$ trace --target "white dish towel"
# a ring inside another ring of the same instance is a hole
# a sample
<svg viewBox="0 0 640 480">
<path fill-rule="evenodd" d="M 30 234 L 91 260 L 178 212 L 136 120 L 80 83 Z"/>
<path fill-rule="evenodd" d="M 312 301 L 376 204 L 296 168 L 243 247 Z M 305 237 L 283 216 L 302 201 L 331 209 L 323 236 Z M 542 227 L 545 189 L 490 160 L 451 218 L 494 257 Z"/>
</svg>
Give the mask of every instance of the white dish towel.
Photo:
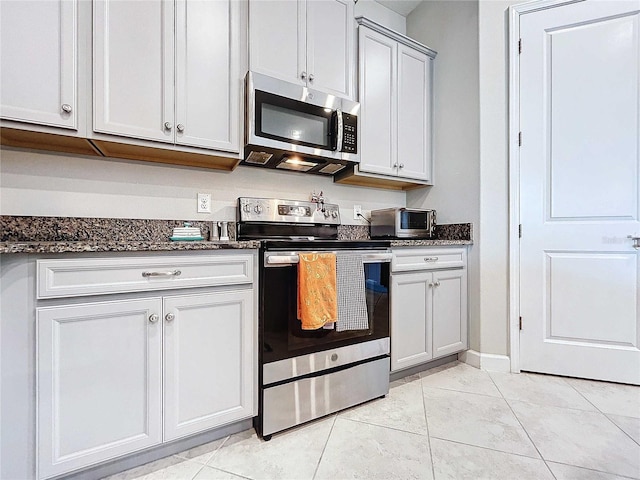
<svg viewBox="0 0 640 480">
<path fill-rule="evenodd" d="M 366 305 L 366 301 L 364 267 L 362 256 L 356 253 L 337 253 L 336 262 L 338 309 L 338 318 L 336 324 L 336 331 L 359 330 L 364 330 L 369 329 L 369 323 Z"/>
</svg>

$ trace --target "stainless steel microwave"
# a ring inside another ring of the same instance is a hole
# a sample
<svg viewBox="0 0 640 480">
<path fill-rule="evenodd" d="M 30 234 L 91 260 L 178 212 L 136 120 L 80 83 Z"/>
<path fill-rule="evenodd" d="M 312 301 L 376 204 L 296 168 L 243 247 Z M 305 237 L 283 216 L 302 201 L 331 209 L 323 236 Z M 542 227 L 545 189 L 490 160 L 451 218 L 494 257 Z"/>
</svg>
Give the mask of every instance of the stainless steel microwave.
<svg viewBox="0 0 640 480">
<path fill-rule="evenodd" d="M 401 208 L 390 208 L 386 209 L 376 210 L 371 211 L 371 238 L 433 238 L 435 235 L 436 219 L 436 211 L 432 210 Z"/>
<path fill-rule="evenodd" d="M 359 162 L 358 143 L 358 121 L 359 103 L 253 72 L 248 72 L 246 79 L 246 113 L 245 144 L 243 164 L 257 166 L 331 175 L 352 164 Z"/>
</svg>

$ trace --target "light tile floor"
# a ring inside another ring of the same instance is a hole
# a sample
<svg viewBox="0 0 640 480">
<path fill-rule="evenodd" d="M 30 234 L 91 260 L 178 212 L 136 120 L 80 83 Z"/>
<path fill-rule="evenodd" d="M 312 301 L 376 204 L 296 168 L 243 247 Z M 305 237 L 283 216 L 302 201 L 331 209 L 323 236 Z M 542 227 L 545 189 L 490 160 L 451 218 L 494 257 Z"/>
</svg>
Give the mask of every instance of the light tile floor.
<svg viewBox="0 0 640 480">
<path fill-rule="evenodd" d="M 277 435 L 269 443 L 259 440 L 252 429 L 113 476 L 109 480 L 149 479 L 211 480 L 234 479 L 484 479 L 640 479 L 640 387 L 530 374 L 487 373 L 457 361 L 392 383 L 388 396 Z"/>
</svg>

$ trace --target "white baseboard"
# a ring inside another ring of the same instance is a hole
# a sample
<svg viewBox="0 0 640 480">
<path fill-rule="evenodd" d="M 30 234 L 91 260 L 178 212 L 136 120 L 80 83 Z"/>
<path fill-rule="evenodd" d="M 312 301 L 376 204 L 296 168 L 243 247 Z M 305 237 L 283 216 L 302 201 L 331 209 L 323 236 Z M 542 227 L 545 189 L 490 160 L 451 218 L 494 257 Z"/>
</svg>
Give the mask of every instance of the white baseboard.
<svg viewBox="0 0 640 480">
<path fill-rule="evenodd" d="M 481 353 L 474 350 L 468 350 L 459 354 L 458 355 L 458 359 L 463 362 L 480 369 L 489 371 L 509 373 L 511 371 L 510 358 L 505 355 L 500 355 L 484 353 Z"/>
<path fill-rule="evenodd" d="M 458 354 L 458 360 L 476 368 L 480 368 L 481 362 L 480 353 L 474 350 L 468 350 Z"/>
</svg>

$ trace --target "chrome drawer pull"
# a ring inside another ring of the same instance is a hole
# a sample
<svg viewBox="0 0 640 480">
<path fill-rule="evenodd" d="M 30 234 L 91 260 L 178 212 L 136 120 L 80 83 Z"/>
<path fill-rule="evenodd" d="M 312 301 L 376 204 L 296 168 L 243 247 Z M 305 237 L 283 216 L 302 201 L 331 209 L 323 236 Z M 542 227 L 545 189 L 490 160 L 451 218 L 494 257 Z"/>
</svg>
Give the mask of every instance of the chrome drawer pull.
<svg viewBox="0 0 640 480">
<path fill-rule="evenodd" d="M 439 257 L 424 257 L 424 261 L 427 262 L 435 262 L 439 260 Z"/>
<path fill-rule="evenodd" d="M 142 272 L 142 276 L 146 278 L 151 277 L 161 277 L 180 276 L 182 271 L 178 270 L 173 270 L 175 271 L 159 272 Z"/>
</svg>

